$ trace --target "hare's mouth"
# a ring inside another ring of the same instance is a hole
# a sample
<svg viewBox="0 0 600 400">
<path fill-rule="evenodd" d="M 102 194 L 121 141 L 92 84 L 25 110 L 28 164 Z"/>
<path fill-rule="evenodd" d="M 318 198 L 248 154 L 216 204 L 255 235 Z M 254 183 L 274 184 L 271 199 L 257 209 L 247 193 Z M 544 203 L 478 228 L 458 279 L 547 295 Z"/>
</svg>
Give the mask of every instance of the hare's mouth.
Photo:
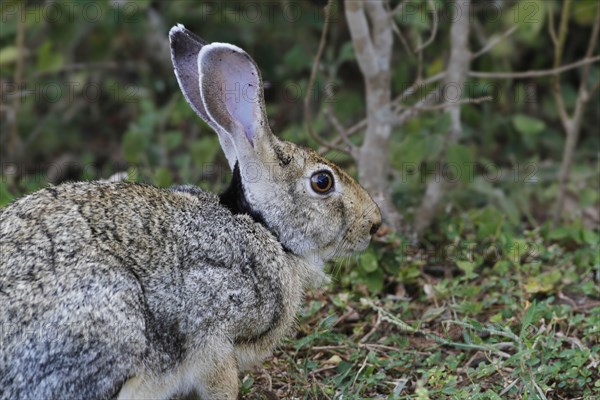
<svg viewBox="0 0 600 400">
<path fill-rule="evenodd" d="M 345 257 L 355 255 L 365 250 L 369 246 L 371 239 L 369 235 L 368 237 L 360 238 L 357 240 L 352 242 L 346 241 L 339 244 L 329 252 L 331 255 L 329 259 L 340 257 Z"/>
<path fill-rule="evenodd" d="M 367 249 L 371 241 L 371 236 L 360 239 L 355 248 L 355 253 L 360 252 L 361 252 Z"/>
</svg>

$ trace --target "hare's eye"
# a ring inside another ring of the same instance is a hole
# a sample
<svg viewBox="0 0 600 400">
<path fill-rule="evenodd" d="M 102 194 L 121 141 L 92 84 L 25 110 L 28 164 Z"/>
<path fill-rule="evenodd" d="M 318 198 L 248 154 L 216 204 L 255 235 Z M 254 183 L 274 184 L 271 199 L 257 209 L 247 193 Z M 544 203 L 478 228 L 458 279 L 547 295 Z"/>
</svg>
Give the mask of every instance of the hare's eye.
<svg viewBox="0 0 600 400">
<path fill-rule="evenodd" d="M 319 194 L 327 194 L 333 187 L 334 183 L 334 179 L 332 175 L 329 171 L 318 171 L 311 176 L 310 181 L 312 190 Z"/>
</svg>

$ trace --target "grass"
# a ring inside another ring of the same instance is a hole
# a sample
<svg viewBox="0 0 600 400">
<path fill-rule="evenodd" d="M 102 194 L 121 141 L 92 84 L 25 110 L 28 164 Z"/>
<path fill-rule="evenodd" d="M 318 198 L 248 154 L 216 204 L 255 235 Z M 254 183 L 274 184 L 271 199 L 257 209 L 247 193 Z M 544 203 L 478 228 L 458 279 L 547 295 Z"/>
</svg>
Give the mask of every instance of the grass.
<svg viewBox="0 0 600 400">
<path fill-rule="evenodd" d="M 382 282 L 373 283 L 372 256 L 362 256 L 335 266 L 333 283 L 328 287 L 310 294 L 300 317 L 296 335 L 286 340 L 264 365 L 243 376 L 241 392 L 242 398 L 277 399 L 600 399 L 600 263 L 597 234 L 576 223 L 556 229 L 547 227 L 519 234 L 505 232 L 476 242 L 483 248 L 481 255 L 470 246 L 454 246 L 442 260 L 437 253 L 418 250 L 408 253 L 397 238 L 382 238 L 373 251 Z M 475 238 L 467 228 L 454 237 L 452 242 L 474 242 Z M 389 271 L 390 258 L 400 264 L 395 274 Z"/>
</svg>

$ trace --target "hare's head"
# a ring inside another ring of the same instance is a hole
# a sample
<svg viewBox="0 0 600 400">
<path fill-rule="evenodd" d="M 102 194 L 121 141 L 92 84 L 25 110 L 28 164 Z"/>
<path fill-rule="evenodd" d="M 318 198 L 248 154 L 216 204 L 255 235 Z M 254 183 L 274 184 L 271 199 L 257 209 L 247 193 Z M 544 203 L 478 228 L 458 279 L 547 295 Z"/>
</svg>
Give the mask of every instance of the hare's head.
<svg viewBox="0 0 600 400">
<path fill-rule="evenodd" d="M 179 24 L 170 31 L 172 59 L 180 87 L 189 104 L 202 119 L 215 130 L 233 173 L 232 187 L 221 197 L 223 204 L 234 210 L 248 213 L 266 225 L 289 251 L 318 263 L 336 257 L 365 249 L 381 222 L 380 211 L 366 191 L 353 179 L 338 167 L 313 151 L 276 138 L 270 130 L 264 105 L 262 80 L 256 64 L 243 50 L 233 45 L 220 43 L 206 43 Z"/>
</svg>

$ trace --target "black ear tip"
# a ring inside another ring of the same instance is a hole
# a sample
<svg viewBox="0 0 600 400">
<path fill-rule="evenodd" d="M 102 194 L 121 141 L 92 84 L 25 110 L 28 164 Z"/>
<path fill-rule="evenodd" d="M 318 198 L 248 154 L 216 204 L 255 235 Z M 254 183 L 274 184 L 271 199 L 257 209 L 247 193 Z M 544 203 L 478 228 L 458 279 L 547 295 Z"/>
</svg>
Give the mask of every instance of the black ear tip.
<svg viewBox="0 0 600 400">
<path fill-rule="evenodd" d="M 192 46 L 196 45 L 193 47 L 202 46 L 208 43 L 186 28 L 183 24 L 177 24 L 170 29 L 169 34 L 169 38 L 172 48 L 176 42 L 183 41 L 190 43 Z"/>
<path fill-rule="evenodd" d="M 181 24 L 177 24 L 170 29 L 169 34 L 169 38 L 171 42 L 177 39 L 177 37 L 186 32 L 188 30 Z"/>
</svg>

